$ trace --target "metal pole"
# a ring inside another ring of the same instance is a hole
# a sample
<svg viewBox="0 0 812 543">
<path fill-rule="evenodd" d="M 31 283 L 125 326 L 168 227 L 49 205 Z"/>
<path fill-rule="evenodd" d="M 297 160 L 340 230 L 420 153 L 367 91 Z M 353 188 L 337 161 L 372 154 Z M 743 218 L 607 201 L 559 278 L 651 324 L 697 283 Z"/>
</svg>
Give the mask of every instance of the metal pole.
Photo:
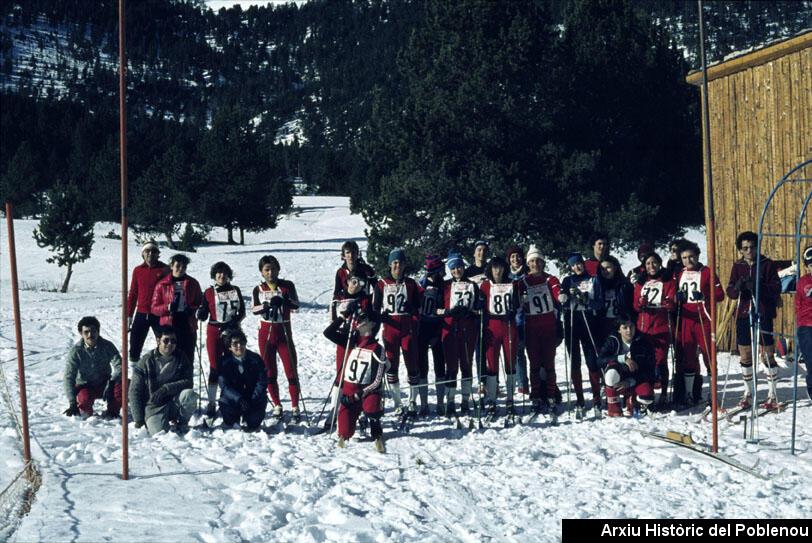
<svg viewBox="0 0 812 543">
<path fill-rule="evenodd" d="M 710 354 L 711 380 L 711 403 L 713 427 L 713 451 L 718 452 L 717 374 L 716 359 L 716 309 L 715 292 L 716 274 L 715 233 L 713 194 L 710 142 L 707 70 L 704 42 L 704 30 L 702 0 L 698 0 L 700 47 L 702 70 L 702 97 L 703 131 L 706 185 L 707 217 L 707 242 L 709 258 L 708 265 L 710 269 L 710 324 L 711 346 Z"/>
<path fill-rule="evenodd" d="M 122 478 L 128 481 L 128 329 L 128 310 L 127 306 L 128 290 L 127 275 L 128 261 L 127 186 L 127 151 L 126 128 L 126 66 L 125 43 L 125 0 L 119 0 L 119 52 L 120 56 L 119 73 L 120 142 L 120 174 L 121 196 L 121 260 L 122 346 L 121 352 L 122 360 Z"/>
<path fill-rule="evenodd" d="M 20 312 L 15 241 L 13 223 L 13 212 L 11 203 L 6 203 L 6 212 L 9 243 L 9 251 L 11 274 L 13 306 L 16 339 L 21 412 L 24 455 L 27 468 L 27 475 L 29 480 L 33 474 L 31 462 L 26 386 L 24 367 L 24 360 Z"/>
<path fill-rule="evenodd" d="M 797 314 L 795 314 L 794 340 L 795 362 L 793 370 L 793 407 L 791 437 L 791 454 L 795 456 L 796 444 L 797 401 L 798 372 L 798 368 L 800 361 L 800 352 L 798 336 Z M 796 233 L 796 243 L 797 249 L 796 256 L 796 284 L 803 275 L 802 270 L 803 263 L 802 254 L 802 238 L 811 236 L 801 235 L 805 215 L 812 198 L 812 190 L 810 190 L 805 200 L 800 213 Z M 812 365 L 812 360 L 805 360 L 807 373 Z M 806 164 L 812 164 L 809 160 Z M 796 291 L 796 296 L 799 295 Z"/>
</svg>

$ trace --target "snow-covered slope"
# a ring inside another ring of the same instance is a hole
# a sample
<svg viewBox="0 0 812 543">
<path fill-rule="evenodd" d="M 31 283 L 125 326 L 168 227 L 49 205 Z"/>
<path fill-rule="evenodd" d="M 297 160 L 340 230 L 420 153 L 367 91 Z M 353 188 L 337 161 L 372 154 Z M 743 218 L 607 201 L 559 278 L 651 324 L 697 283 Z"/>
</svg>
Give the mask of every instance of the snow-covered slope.
<svg viewBox="0 0 812 543">
<path fill-rule="evenodd" d="M 15 541 L 536 541 L 559 540 L 561 517 L 810 517 L 812 510 L 811 406 L 804 394 L 798 409 L 797 456 L 789 455 L 791 412 L 767 415 L 759 423 L 760 443 L 748 444 L 742 438 L 742 426 L 719 423 L 721 451 L 771 477 L 767 482 L 699 454 L 642 436 L 637 430 L 686 432 L 702 443 L 711 442 L 711 425 L 690 414 L 671 414 L 658 419 L 613 419 L 576 423 L 563 414 L 557 429 L 542 423 L 481 431 L 457 430 L 446 420 L 418 421 L 408 436 L 394 432 L 390 409 L 383 418 L 387 454 L 378 454 L 371 443 L 353 440 L 341 451 L 327 435 L 307 437 L 302 429 L 275 434 L 193 430 L 183 436 L 164 434 L 151 438 L 130 426 L 130 481 L 121 481 L 121 425 L 95 417 L 85 421 L 60 415 L 67 405 L 61 388 L 64 356 L 77 337 L 75 324 L 82 315 L 94 314 L 102 321 L 102 336 L 120 342 L 119 242 L 101 237 L 112 225 L 99 225 L 91 260 L 77 266 L 67 295 L 40 290 L 41 286 L 59 287 L 63 270 L 44 262 L 47 255 L 30 237 L 35 221 L 16 221 L 24 339 L 33 456 L 42 474 L 42 484 L 29 514 L 19 521 L 12 515 L 0 521 L 0 534 Z M 222 258 L 236 270 L 235 283 L 247 294 L 259 278 L 255 263 L 267 252 L 280 258 L 282 276 L 295 282 L 304 307 L 292 319 L 305 401 L 311 416 L 320 409 L 331 383 L 335 350 L 320 333 L 328 321 L 327 309 L 342 241 L 353 238 L 365 247 L 362 218 L 350 215 L 347 198 L 297 197 L 294 206 L 299 210 L 282 220 L 277 230 L 247 235 L 246 246 L 209 245 L 192 254 L 188 272 L 207 285 L 209 265 Z M 6 227 L 3 220 L 0 273 L 0 353 L 13 395 L 17 389 Z M 0 491 L 22 466 L 21 449 L 4 399 L 0 404 Z M 726 404 L 737 402 L 742 390 L 734 358 Z M 790 368 L 781 368 L 780 399 L 791 398 Z M 251 350 L 257 350 L 256 320 L 250 315 L 244 323 Z M 558 385 L 565 390 L 563 345 L 557 356 Z M 131 242 L 129 269 L 139 263 L 139 249 Z M 721 383 L 730 360 L 720 356 Z M 290 408 L 282 376 L 283 406 Z"/>
</svg>

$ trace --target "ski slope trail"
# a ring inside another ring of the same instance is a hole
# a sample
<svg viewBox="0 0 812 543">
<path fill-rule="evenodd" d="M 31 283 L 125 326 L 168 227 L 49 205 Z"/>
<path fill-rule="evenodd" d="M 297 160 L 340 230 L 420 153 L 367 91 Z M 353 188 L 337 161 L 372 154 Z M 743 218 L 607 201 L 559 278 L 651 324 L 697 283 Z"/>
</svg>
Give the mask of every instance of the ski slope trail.
<svg viewBox="0 0 812 543">
<path fill-rule="evenodd" d="M 418 419 L 407 434 L 393 430 L 394 417 L 388 404 L 383 422 L 386 454 L 377 453 L 372 441 L 351 440 L 340 450 L 333 435 L 308 436 L 301 426 L 271 433 L 192 429 L 184 435 L 160 434 L 152 438 L 130 425 L 129 481 L 122 481 L 121 425 L 98 417 L 82 420 L 61 415 L 67 406 L 62 383 L 65 355 L 77 338 L 76 323 L 83 315 L 95 315 L 102 322 L 102 336 L 120 344 L 120 241 L 101 237 L 117 225 L 98 224 L 91 259 L 76 266 L 68 294 L 46 291 L 60 285 L 64 270 L 44 262 L 47 255 L 30 237 L 37 221 L 15 221 L 32 452 L 43 482 L 27 516 L 0 517 L 0 536 L 11 541 L 392 541 L 559 541 L 561 518 L 677 518 L 718 517 L 809 518 L 812 514 L 812 429 L 812 407 L 804 395 L 798 406 L 796 456 L 790 455 L 791 411 L 766 415 L 759 422 L 759 443 L 742 440 L 742 426 L 719 421 L 721 451 L 770 478 L 764 481 L 705 456 L 642 436 L 638 430 L 690 433 L 697 443 L 711 443 L 711 425 L 698 419 L 699 410 L 643 419 L 624 418 L 577 422 L 564 411 L 556 428 L 540 418 L 531 424 L 504 428 L 500 417 L 487 430 L 457 430 L 452 422 L 439 418 Z M 348 199 L 336 197 L 296 197 L 293 211 L 274 230 L 246 235 L 245 246 L 211 243 L 190 254 L 189 274 L 208 286 L 210 265 L 222 259 L 235 270 L 234 282 L 247 297 L 260 279 L 256 263 L 264 253 L 279 258 L 282 277 L 295 282 L 302 306 L 291 318 L 305 403 L 312 418 L 318 412 L 329 390 L 335 366 L 335 348 L 322 336 L 343 241 L 353 238 L 365 250 L 364 220 L 349 213 Z M 16 359 L 6 233 L 3 221 L 0 280 L 0 354 L 12 395 L 17 392 Z M 23 466 L 21 448 L 6 400 L 0 406 L 0 490 Z M 742 395 L 736 357 L 727 394 L 728 408 Z M 251 350 L 257 351 L 257 320 L 250 314 L 243 323 Z M 783 367 L 778 399 L 791 399 L 791 368 Z M 140 261 L 139 246 L 130 239 L 128 275 Z M 563 345 L 556 358 L 560 389 L 565 390 Z M 283 375 L 279 376 L 284 410 L 291 408 Z M 727 368 L 728 354 L 721 354 L 719 370 Z M 214 230 L 212 240 L 226 239 L 224 231 Z M 166 262 L 173 252 L 163 247 L 161 258 Z M 204 348 L 202 366 L 209 369 Z M 144 350 L 155 346 L 150 336 Z"/>
</svg>

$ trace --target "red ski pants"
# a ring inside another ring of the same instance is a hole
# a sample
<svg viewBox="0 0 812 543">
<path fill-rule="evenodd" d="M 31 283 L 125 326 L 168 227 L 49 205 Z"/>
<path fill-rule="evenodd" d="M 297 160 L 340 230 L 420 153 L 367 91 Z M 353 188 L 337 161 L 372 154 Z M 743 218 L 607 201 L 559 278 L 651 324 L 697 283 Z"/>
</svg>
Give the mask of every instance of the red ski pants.
<svg viewBox="0 0 812 543">
<path fill-rule="evenodd" d="M 107 383 L 96 386 L 91 386 L 87 384 L 83 385 L 79 385 L 75 387 L 77 405 L 80 411 L 85 414 L 92 415 L 94 401 L 101 398 Z M 122 395 L 121 381 L 115 383 L 114 388 L 114 399 L 107 404 L 108 411 L 117 412 L 121 409 Z"/>
<path fill-rule="evenodd" d="M 654 397 L 654 393 L 651 383 L 643 382 L 621 392 L 613 387 L 606 386 L 605 389 L 607 398 L 608 410 L 609 416 L 622 416 L 621 394 L 627 397 L 627 403 L 631 402 L 631 408 L 639 408 L 641 403 L 648 404 L 652 404 Z"/>
<path fill-rule="evenodd" d="M 418 384 L 419 380 L 418 348 L 416 319 L 410 316 L 392 316 L 390 323 L 384 324 L 382 337 L 386 355 L 391 364 L 387 374 L 388 383 L 399 383 L 398 375 L 400 356 L 400 351 L 402 350 L 410 384 Z"/>
<path fill-rule="evenodd" d="M 483 340 L 487 364 L 488 375 L 498 375 L 499 363 L 499 355 L 501 351 L 504 355 L 505 374 L 515 374 L 515 363 L 518 346 L 518 336 L 515 323 L 508 319 L 501 320 L 492 318 L 488 322 L 487 326 L 484 331 L 484 336 Z"/>
<path fill-rule="evenodd" d="M 208 380 L 208 385 L 218 385 L 217 361 L 225 355 L 227 349 L 221 337 L 221 329 L 212 325 L 207 325 L 206 332 L 206 347 L 210 366 L 210 370 Z"/>
<path fill-rule="evenodd" d="M 710 374 L 710 369 L 709 365 L 710 361 L 709 350 L 711 344 L 710 333 L 710 321 L 703 316 L 701 323 L 699 319 L 687 318 L 683 315 L 680 324 L 677 340 L 682 356 L 677 358 L 682 361 L 681 366 L 677 371 L 691 373 L 700 374 L 699 359 L 697 349 L 701 351 L 708 374 Z"/>
<path fill-rule="evenodd" d="M 296 368 L 297 360 L 295 348 L 292 339 L 291 327 L 289 322 L 281 323 L 273 323 L 261 322 L 258 337 L 261 355 L 266 367 L 268 380 L 268 391 L 275 406 L 280 404 L 279 389 L 277 381 L 277 367 L 276 360 L 277 352 L 283 364 L 284 371 L 288 382 L 288 386 L 292 407 L 298 407 L 299 387 Z"/>
<path fill-rule="evenodd" d="M 535 319 L 528 318 L 525 322 L 525 343 L 530 370 L 531 399 L 540 399 L 545 396 L 542 390 L 543 382 L 546 384 L 546 398 L 554 398 L 557 386 L 554 360 L 557 344 L 556 321 L 540 322 Z M 541 378 L 544 372 L 544 379 Z"/>
<path fill-rule="evenodd" d="M 354 403 L 348 407 L 342 404 L 339 406 L 338 417 L 338 435 L 344 438 L 345 440 L 350 438 L 354 435 L 358 418 L 362 410 L 370 417 L 380 417 L 382 409 L 381 398 L 381 394 L 376 392 L 369 395 L 362 400 Z"/>
<path fill-rule="evenodd" d="M 669 346 L 671 341 L 671 335 L 669 331 L 658 333 L 644 333 L 644 335 L 650 342 L 654 349 L 655 357 L 655 372 L 657 380 L 660 384 L 663 391 L 668 387 L 669 374 L 667 358 Z"/>
</svg>

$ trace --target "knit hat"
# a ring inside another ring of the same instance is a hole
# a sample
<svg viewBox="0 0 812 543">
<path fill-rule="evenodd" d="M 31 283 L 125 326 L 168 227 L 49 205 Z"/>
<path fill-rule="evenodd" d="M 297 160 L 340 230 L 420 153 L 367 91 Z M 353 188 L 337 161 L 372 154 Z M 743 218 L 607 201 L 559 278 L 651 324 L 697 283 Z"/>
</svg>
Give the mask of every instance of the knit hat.
<svg viewBox="0 0 812 543">
<path fill-rule="evenodd" d="M 443 264 L 440 256 L 434 253 L 426 254 L 425 263 L 425 268 L 428 273 L 431 274 L 438 271 L 442 269 Z"/>
<path fill-rule="evenodd" d="M 528 249 L 526 257 L 526 261 L 530 261 L 532 259 L 536 258 L 541 260 L 545 260 L 544 259 L 540 251 L 536 245 L 531 244 Z"/>
<path fill-rule="evenodd" d="M 405 251 L 401 248 L 394 248 L 390 253 L 388 257 L 388 264 L 392 265 L 392 262 L 396 260 L 400 260 L 405 262 L 406 258 L 405 257 Z"/>
<path fill-rule="evenodd" d="M 457 267 L 464 266 L 464 262 L 461 256 L 453 251 L 449 251 L 446 263 L 449 271 Z"/>
<path fill-rule="evenodd" d="M 573 266 L 575 264 L 579 262 L 584 262 L 584 260 L 581 254 L 579 253 L 571 253 L 571 254 L 568 258 L 567 262 L 569 266 Z"/>
<path fill-rule="evenodd" d="M 507 260 L 510 261 L 511 256 L 514 254 L 519 254 L 520 256 L 523 254 L 521 249 L 517 246 L 512 246 L 507 252 Z"/>
<path fill-rule="evenodd" d="M 805 265 L 807 265 L 812 264 L 812 246 L 808 246 L 803 252 L 803 261 Z"/>
<path fill-rule="evenodd" d="M 477 240 L 475 243 L 474 248 L 479 247 L 477 246 L 483 245 L 487 248 L 488 247 L 488 243 L 486 241 L 482 240 Z"/>
<path fill-rule="evenodd" d="M 143 252 L 149 249 L 159 250 L 157 243 L 154 239 L 148 239 L 142 246 L 142 252 Z"/>
<path fill-rule="evenodd" d="M 647 255 L 655 251 L 652 245 L 648 243 L 644 243 L 639 247 L 637 252 L 638 258 L 640 258 L 644 255 Z"/>
<path fill-rule="evenodd" d="M 609 368 L 611 369 L 606 370 L 604 377 L 605 384 L 609 387 L 613 387 L 617 385 L 621 380 L 620 374 L 617 369 L 613 368 Z"/>
</svg>

